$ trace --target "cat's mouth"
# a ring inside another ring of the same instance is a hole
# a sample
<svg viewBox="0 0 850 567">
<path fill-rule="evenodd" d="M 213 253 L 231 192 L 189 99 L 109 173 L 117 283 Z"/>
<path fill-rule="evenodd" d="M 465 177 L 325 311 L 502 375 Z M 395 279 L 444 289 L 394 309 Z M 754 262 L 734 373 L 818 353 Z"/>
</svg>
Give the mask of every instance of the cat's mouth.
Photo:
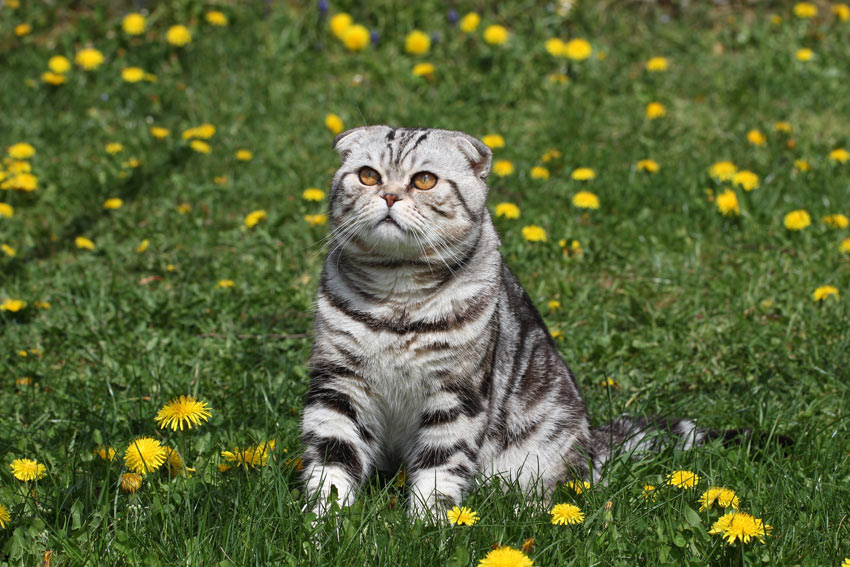
<svg viewBox="0 0 850 567">
<path fill-rule="evenodd" d="M 401 230 L 402 228 L 388 213 L 378 224 L 379 226 L 384 225 L 390 225 Z"/>
</svg>

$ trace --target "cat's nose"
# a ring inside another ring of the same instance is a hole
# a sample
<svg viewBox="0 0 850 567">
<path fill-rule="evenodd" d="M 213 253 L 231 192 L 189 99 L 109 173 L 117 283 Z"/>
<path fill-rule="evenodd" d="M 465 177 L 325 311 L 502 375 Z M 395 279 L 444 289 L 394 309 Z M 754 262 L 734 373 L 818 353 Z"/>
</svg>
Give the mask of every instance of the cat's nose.
<svg viewBox="0 0 850 567">
<path fill-rule="evenodd" d="M 397 194 L 387 193 L 386 193 L 381 196 L 387 203 L 388 207 L 392 207 L 395 201 L 401 200 Z"/>
</svg>

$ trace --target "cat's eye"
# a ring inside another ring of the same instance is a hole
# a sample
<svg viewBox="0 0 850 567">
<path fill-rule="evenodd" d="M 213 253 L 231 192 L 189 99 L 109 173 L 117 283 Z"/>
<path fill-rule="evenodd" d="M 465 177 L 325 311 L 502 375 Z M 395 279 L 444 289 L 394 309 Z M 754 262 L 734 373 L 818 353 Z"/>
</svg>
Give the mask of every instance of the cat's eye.
<svg viewBox="0 0 850 567">
<path fill-rule="evenodd" d="M 359 179 L 361 183 L 367 186 L 373 186 L 379 184 L 381 180 L 379 173 L 373 169 L 369 167 L 362 167 L 359 172 Z"/>
<path fill-rule="evenodd" d="M 417 188 L 421 190 L 428 190 L 433 188 L 437 182 L 437 178 L 434 174 L 424 171 L 415 174 L 412 179 L 412 184 Z"/>
</svg>

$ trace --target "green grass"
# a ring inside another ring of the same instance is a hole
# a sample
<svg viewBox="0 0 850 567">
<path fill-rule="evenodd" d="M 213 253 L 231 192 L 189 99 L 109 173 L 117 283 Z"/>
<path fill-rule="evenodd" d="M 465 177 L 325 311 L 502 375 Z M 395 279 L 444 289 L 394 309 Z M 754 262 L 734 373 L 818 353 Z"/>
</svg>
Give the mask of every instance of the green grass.
<svg viewBox="0 0 850 567">
<path fill-rule="evenodd" d="M 54 565 L 475 565 L 496 544 L 519 547 L 532 536 L 535 565 L 839 565 L 850 553 L 848 408 L 850 404 L 850 258 L 838 251 L 849 230 L 828 228 L 819 219 L 829 213 L 850 214 L 850 166 L 826 159 L 832 149 L 850 146 L 847 51 L 850 29 L 821 4 L 819 19 L 794 19 L 789 2 L 775 3 L 773 12 L 692 2 L 686 11 L 652 3 L 584 2 L 564 16 L 535 1 L 463 4 L 483 14 L 478 32 L 467 36 L 448 24 L 443 2 L 333 3 L 381 35 L 380 45 L 350 54 L 330 33 L 313 3 L 226 4 L 230 26 L 216 29 L 205 22 L 202 2 L 161 3 L 150 11 L 146 35 L 131 40 L 120 31 L 123 9 L 104 2 L 91 9 L 29 4 L 0 12 L 0 148 L 25 140 L 38 150 L 31 162 L 40 184 L 36 192 L 1 191 L 0 200 L 15 206 L 13 218 L 0 218 L 0 242 L 17 249 L 14 259 L 0 252 L 0 297 L 28 301 L 22 312 L 0 311 L 0 500 L 12 518 L 0 533 L 0 565 L 38 565 L 48 549 Z M 322 260 L 326 227 L 308 227 L 302 215 L 322 212 L 327 204 L 302 201 L 305 187 L 326 187 L 337 162 L 323 118 L 333 111 L 350 127 L 375 123 L 460 129 L 478 136 L 499 132 L 508 144 L 494 155 L 515 163 L 515 175 L 491 179 L 490 203 L 513 201 L 523 211 L 519 220 L 496 219 L 505 256 L 552 329 L 563 332 L 558 347 L 578 378 L 596 425 L 622 413 L 697 417 L 711 428 L 749 427 L 794 438 L 790 450 L 770 442 L 725 448 L 715 445 L 613 465 L 603 484 L 580 496 L 560 488 L 555 500 L 578 503 L 587 516 L 581 526 L 552 526 L 545 504 L 491 481 L 476 487 L 465 502 L 482 516 L 474 527 L 455 528 L 414 522 L 404 514 L 405 494 L 394 479 L 373 479 L 352 507 L 313 524 L 294 467 L 311 339 L 311 304 Z M 718 512 L 697 512 L 699 492 L 664 487 L 665 476 L 677 468 L 700 474 L 700 489 L 719 484 L 737 490 L 744 509 L 774 527 L 764 544 L 726 545 L 708 532 Z M 118 489 L 119 461 L 107 465 L 91 453 L 101 443 L 123 450 L 139 434 L 184 446 L 192 477 L 147 476 L 140 491 L 129 496 Z M 742 217 L 722 218 L 704 191 L 724 188 L 706 175 L 711 163 L 727 159 L 760 175 L 761 187 L 748 194 L 738 188 Z M 181 437 L 157 430 L 153 417 L 166 401 L 180 394 L 194 394 L 213 406 L 211 421 Z M 91 73 L 74 67 L 59 88 L 40 83 L 50 55 L 68 56 L 88 43 L 104 52 L 106 63 Z M 220 450 L 276 439 L 278 443 L 267 468 L 219 473 Z M 545 53 L 545 39 L 585 37 L 595 49 L 590 60 L 569 63 Z M 210 156 L 191 151 L 179 132 L 208 121 L 217 127 Z M 47 476 L 31 486 L 13 479 L 9 462 L 32 457 L 47 465 Z M 426 56 L 404 54 L 404 35 L 414 28 L 442 34 Z M 813 225 L 795 234 L 783 228 L 783 215 L 801 207 L 812 213 Z M 186 22 L 195 36 L 183 50 L 165 44 L 165 29 Z M 552 147 L 562 151 L 546 181 L 530 179 L 529 172 Z M 496 22 L 512 30 L 506 46 L 489 46 L 480 39 L 483 28 Z M 570 204 L 580 188 L 597 193 L 602 207 L 586 215 Z M 157 75 L 158 82 L 123 83 L 119 70 L 133 64 Z M 531 223 L 547 229 L 547 243 L 525 243 L 520 229 Z M 671 60 L 668 72 L 649 75 L 642 65 L 655 54 Z M 652 100 L 664 103 L 668 116 L 649 122 L 643 108 Z M 593 167 L 598 178 L 584 185 L 569 178 L 578 166 Z M 433 82 L 410 75 L 421 60 L 437 66 Z M 842 295 L 817 305 L 811 293 L 827 283 Z M 563 255 L 558 240 L 581 241 L 583 259 Z M 242 219 L 256 208 L 268 211 L 268 219 L 248 230 Z M 763 147 L 749 145 L 745 133 L 756 127 L 768 136 Z M 661 164 L 655 175 L 634 171 L 643 157 Z M 171 129 L 171 137 L 157 142 L 147 131 L 154 124 Z M 811 47 L 817 56 L 806 64 L 793 58 L 799 47 Z M 17 39 L 12 29 L 22 21 L 33 24 L 32 34 Z M 112 196 L 125 200 L 122 209 L 105 211 L 101 203 Z M 94 252 L 74 248 L 80 234 L 96 242 Z M 657 485 L 658 501 L 645 501 L 643 483 Z M 237 163 L 236 149 L 250 148 L 255 159 Z M 567 85 L 548 82 L 553 71 L 570 75 Z M 792 123 L 791 135 L 772 130 L 779 119 Z M 795 172 L 794 159 L 808 159 L 811 171 Z M 103 147 L 119 141 L 125 150 L 112 157 Z M 121 166 L 131 157 L 142 161 L 137 169 Z M 145 253 L 134 252 L 143 238 L 151 241 Z M 228 278 L 237 285 L 219 290 L 217 281 Z"/>
</svg>

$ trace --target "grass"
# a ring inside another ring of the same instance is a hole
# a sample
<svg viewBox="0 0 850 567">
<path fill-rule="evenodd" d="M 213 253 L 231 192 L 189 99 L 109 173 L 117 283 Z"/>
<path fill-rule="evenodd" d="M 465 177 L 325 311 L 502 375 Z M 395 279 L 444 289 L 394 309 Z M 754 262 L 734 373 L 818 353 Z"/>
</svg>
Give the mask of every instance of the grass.
<svg viewBox="0 0 850 567">
<path fill-rule="evenodd" d="M 207 25 L 204 4 L 186 1 L 153 5 L 145 35 L 130 39 L 119 26 L 127 5 L 0 7 L 0 148 L 25 141 L 37 148 L 31 163 L 38 190 L 0 192 L 15 214 L 0 220 L 0 241 L 16 249 L 14 258 L 0 252 L 0 297 L 26 300 L 20 312 L 0 311 L 3 386 L 0 398 L 0 500 L 12 517 L 0 534 L 0 565 L 34 565 L 49 551 L 51 565 L 265 565 L 344 564 L 475 565 L 496 544 L 518 547 L 533 537 L 530 555 L 537 565 L 733 564 L 838 565 L 850 555 L 848 410 L 850 260 L 838 250 L 848 231 L 820 223 L 826 213 L 850 213 L 850 164 L 828 160 L 830 150 L 850 146 L 847 52 L 850 30 L 823 3 L 815 20 L 796 19 L 787 1 L 766 9 L 581 2 L 565 15 L 543 3 L 515 1 L 479 9 L 483 20 L 477 32 L 465 35 L 448 23 L 442 2 L 397 3 L 384 0 L 366 5 L 342 2 L 323 17 L 312 3 L 225 4 L 228 27 Z M 513 161 L 516 174 L 491 178 L 490 204 L 512 201 L 523 211 L 519 220 L 496 219 L 506 258 L 559 338 L 560 351 L 577 376 L 596 425 L 622 413 L 691 416 L 714 428 L 746 427 L 795 439 L 789 450 L 770 440 L 725 448 L 715 444 L 613 465 L 602 483 L 581 495 L 559 488 L 555 500 L 579 504 L 587 518 L 578 526 L 551 526 L 546 504 L 491 480 L 476 486 L 465 502 L 482 516 L 476 526 L 459 528 L 411 521 L 404 513 L 405 493 L 398 478 L 374 478 L 352 507 L 319 522 L 306 513 L 294 463 L 310 345 L 311 309 L 327 229 L 303 221 L 327 205 L 301 200 L 305 187 L 325 188 L 338 162 L 323 118 L 333 111 L 350 127 L 375 123 L 445 127 L 506 138 L 494 157 Z M 121 461 L 106 464 L 91 453 L 101 443 L 123 450 L 139 434 L 184 446 L 191 477 L 150 474 L 135 495 L 118 489 Z M 764 543 L 727 545 L 709 531 L 719 512 L 698 512 L 697 496 L 711 484 L 735 489 L 744 509 L 774 527 Z M 762 185 L 748 194 L 739 188 L 740 218 L 722 217 L 707 194 L 730 185 L 711 180 L 706 169 L 722 159 L 758 173 Z M 157 429 L 153 419 L 165 401 L 191 393 L 212 406 L 212 420 L 182 437 Z M 380 35 L 379 45 L 351 54 L 327 31 L 327 16 L 345 10 Z M 61 87 L 45 85 L 40 78 L 51 55 L 73 56 L 86 44 L 102 50 L 107 61 L 93 72 L 74 67 Z M 220 473 L 221 451 L 269 440 L 277 444 L 267 467 Z M 586 62 L 552 58 L 543 47 L 549 37 L 586 37 L 595 51 Z M 179 132 L 206 122 L 216 125 L 210 156 L 191 151 Z M 12 478 L 9 462 L 31 457 L 47 465 L 47 476 L 29 485 Z M 404 35 L 415 27 L 442 36 L 423 57 L 404 54 Z M 690 469 L 703 477 L 698 490 L 682 491 L 663 484 L 675 469 Z M 165 29 L 178 22 L 190 25 L 193 41 L 181 50 L 164 42 Z M 811 212 L 813 225 L 798 233 L 784 229 L 783 215 L 800 207 Z M 483 27 L 497 22 L 511 29 L 508 44 L 492 47 L 481 39 Z M 584 213 L 571 205 L 571 196 L 583 188 L 599 195 L 601 209 Z M 124 83 L 119 71 L 132 64 L 157 75 L 157 82 Z M 553 147 L 563 155 L 548 164 L 549 180 L 530 179 L 529 171 Z M 532 223 L 547 230 L 546 243 L 524 242 L 520 229 Z M 812 292 L 826 283 L 837 287 L 841 298 L 815 303 Z M 669 58 L 669 71 L 649 74 L 643 64 L 657 54 Z M 593 167 L 598 177 L 588 184 L 569 179 L 575 167 Z M 433 81 L 410 75 L 415 62 L 435 64 Z M 653 100 L 666 105 L 667 116 L 648 121 L 643 110 Z M 635 162 L 648 157 L 661 164 L 657 174 L 636 171 Z M 260 208 L 269 217 L 249 230 L 242 219 Z M 582 258 L 563 253 L 560 240 L 581 242 Z M 760 148 L 747 143 L 746 134 L 755 127 L 768 138 Z M 814 49 L 814 60 L 800 63 L 793 55 L 802 46 Z M 153 124 L 172 130 L 161 142 L 148 133 Z M 95 241 L 93 252 L 74 247 L 77 235 Z M 117 196 L 125 202 L 119 210 L 103 210 L 102 202 Z M 657 501 L 643 497 L 644 482 L 657 486 Z M 570 76 L 566 84 L 552 84 L 547 77 L 556 71 Z M 250 163 L 234 159 L 239 147 L 254 152 Z M 24 21 L 34 29 L 18 39 L 13 28 Z M 791 134 L 773 131 L 779 120 L 791 122 Z M 794 168 L 796 158 L 811 162 L 807 173 Z M 109 142 L 122 143 L 122 153 L 105 153 Z M 220 279 L 234 279 L 233 288 L 217 288 Z"/>
</svg>

